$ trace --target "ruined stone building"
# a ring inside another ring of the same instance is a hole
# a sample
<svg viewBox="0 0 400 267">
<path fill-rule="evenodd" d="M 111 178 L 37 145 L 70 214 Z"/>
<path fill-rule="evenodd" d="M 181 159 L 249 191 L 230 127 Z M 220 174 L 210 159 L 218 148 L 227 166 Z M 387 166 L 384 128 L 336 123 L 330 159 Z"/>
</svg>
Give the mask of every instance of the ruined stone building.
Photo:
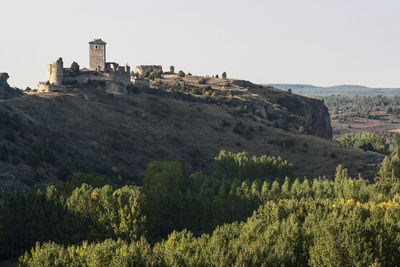
<svg viewBox="0 0 400 267">
<path fill-rule="evenodd" d="M 44 92 L 61 90 L 61 87 L 88 84 L 100 87 L 113 94 L 128 94 L 128 87 L 132 85 L 131 81 L 130 68 L 127 64 L 122 66 L 115 62 L 106 62 L 106 43 L 99 38 L 89 42 L 89 69 L 82 69 L 78 71 L 71 70 L 70 68 L 64 68 L 62 57 L 52 64 L 49 64 L 47 70 L 47 82 L 40 82 L 38 86 L 38 92 Z"/>
<path fill-rule="evenodd" d="M 138 77 L 143 77 L 145 76 L 146 72 L 154 72 L 155 74 L 162 73 L 163 73 L 162 66 L 158 65 L 140 65 L 135 68 L 135 73 L 136 73 L 140 76 Z"/>
</svg>

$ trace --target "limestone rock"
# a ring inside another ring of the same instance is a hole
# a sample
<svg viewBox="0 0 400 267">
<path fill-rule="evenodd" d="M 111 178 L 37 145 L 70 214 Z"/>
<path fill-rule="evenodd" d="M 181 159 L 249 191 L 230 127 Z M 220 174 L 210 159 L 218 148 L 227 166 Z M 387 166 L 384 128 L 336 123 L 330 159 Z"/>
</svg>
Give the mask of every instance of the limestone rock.
<svg viewBox="0 0 400 267">
<path fill-rule="evenodd" d="M 22 95 L 22 92 L 18 89 L 11 88 L 7 82 L 7 81 L 9 77 L 8 73 L 0 73 L 0 99 L 4 100 L 20 96 Z"/>
</svg>

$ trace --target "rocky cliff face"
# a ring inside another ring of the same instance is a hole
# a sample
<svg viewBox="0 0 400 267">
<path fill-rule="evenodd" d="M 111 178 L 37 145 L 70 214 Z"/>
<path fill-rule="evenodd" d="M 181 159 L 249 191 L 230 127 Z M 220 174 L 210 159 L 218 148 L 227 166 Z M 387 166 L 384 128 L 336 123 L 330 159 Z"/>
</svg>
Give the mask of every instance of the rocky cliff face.
<svg viewBox="0 0 400 267">
<path fill-rule="evenodd" d="M 9 77 L 8 73 L 0 73 L 0 99 L 4 100 L 19 96 L 23 95 L 22 94 L 22 92 L 20 90 L 11 88 L 7 82 L 7 81 Z"/>
<path fill-rule="evenodd" d="M 310 99 L 310 105 L 306 105 L 306 110 L 304 115 L 306 124 L 308 128 L 312 133 L 312 134 L 323 138 L 332 139 L 332 130 L 330 116 L 328 109 L 323 103 L 322 101 L 315 99 Z"/>
<path fill-rule="evenodd" d="M 271 97 L 272 101 L 279 104 L 279 110 L 282 112 L 283 116 L 291 122 L 295 128 L 304 127 L 304 129 L 308 134 L 328 139 L 332 139 L 332 132 L 330 116 L 328 109 L 321 100 L 306 97 L 289 93 L 281 90 L 280 92 Z"/>
</svg>

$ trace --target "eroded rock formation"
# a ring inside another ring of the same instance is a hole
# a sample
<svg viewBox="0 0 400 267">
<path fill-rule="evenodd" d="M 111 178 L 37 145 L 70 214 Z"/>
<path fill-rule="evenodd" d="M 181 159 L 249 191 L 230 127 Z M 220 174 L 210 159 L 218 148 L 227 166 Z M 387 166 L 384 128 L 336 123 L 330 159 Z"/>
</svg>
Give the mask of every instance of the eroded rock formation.
<svg viewBox="0 0 400 267">
<path fill-rule="evenodd" d="M 8 73 L 0 73 L 0 99 L 4 100 L 9 99 L 15 97 L 21 96 L 22 94 L 22 92 L 20 90 L 16 89 L 10 87 L 7 81 L 9 77 Z"/>
<path fill-rule="evenodd" d="M 306 105 L 306 110 L 304 115 L 306 122 L 306 124 L 310 130 L 313 135 L 329 139 L 332 139 L 332 130 L 330 116 L 328 109 L 323 103 L 322 101 L 315 99 L 310 99 L 310 105 Z"/>
</svg>

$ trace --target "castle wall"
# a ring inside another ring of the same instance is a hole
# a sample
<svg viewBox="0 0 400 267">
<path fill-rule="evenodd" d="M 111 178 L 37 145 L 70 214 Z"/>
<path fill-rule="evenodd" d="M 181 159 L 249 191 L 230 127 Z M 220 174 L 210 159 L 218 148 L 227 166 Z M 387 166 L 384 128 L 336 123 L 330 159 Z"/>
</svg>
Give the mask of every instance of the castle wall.
<svg viewBox="0 0 400 267">
<path fill-rule="evenodd" d="M 53 84 L 49 84 L 48 82 L 39 82 L 37 90 L 39 91 L 37 92 L 50 92 L 57 91 L 62 89 L 61 87 Z"/>
<path fill-rule="evenodd" d="M 131 81 L 134 86 L 138 88 L 149 88 L 149 80 L 147 79 L 136 78 L 132 78 L 132 80 Z"/>
<path fill-rule="evenodd" d="M 108 77 L 104 75 L 104 73 L 93 71 L 82 71 L 78 73 L 68 72 L 70 71 L 65 71 L 64 73 L 64 77 L 63 84 L 65 85 L 82 84 L 86 84 L 90 81 L 107 81 Z"/>
<path fill-rule="evenodd" d="M 126 85 L 127 86 L 131 84 L 130 72 L 130 68 L 127 64 L 125 67 L 119 66 L 117 70 L 115 71 L 106 72 L 105 74 L 108 75 L 109 79 L 109 80 Z"/>
<path fill-rule="evenodd" d="M 107 81 L 121 84 L 127 86 L 131 84 L 130 77 L 130 70 L 129 66 L 124 67 L 120 67 L 115 71 L 98 72 L 94 71 L 82 71 L 78 73 L 74 73 L 69 71 L 64 71 L 63 84 L 67 85 L 80 84 L 86 84 L 92 81 Z"/>
</svg>

